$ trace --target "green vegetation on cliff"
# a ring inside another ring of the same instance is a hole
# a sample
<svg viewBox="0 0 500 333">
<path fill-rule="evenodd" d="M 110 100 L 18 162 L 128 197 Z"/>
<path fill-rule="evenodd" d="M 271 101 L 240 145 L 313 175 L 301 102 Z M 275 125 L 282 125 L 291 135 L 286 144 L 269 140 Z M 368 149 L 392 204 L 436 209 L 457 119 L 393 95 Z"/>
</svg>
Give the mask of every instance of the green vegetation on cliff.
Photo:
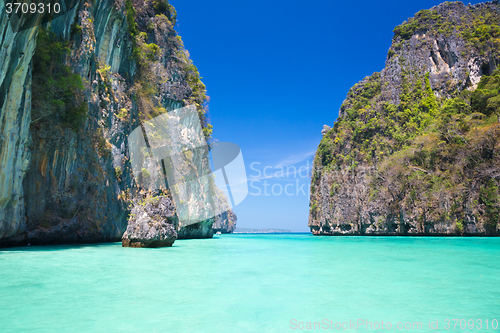
<svg viewBox="0 0 500 333">
<path fill-rule="evenodd" d="M 342 105 L 341 109 L 344 115 L 342 119 L 336 122 L 329 134 L 324 137 L 320 144 L 317 158 L 321 157 L 322 166 L 328 166 L 339 164 L 354 165 L 358 162 L 363 161 L 373 163 L 394 151 L 400 149 L 412 139 L 430 125 L 435 119 L 439 118 L 437 101 L 431 89 L 428 76 L 417 80 L 415 85 L 410 83 L 407 74 L 403 74 L 403 83 L 401 87 L 403 92 L 400 96 L 401 103 L 397 106 L 388 102 L 378 103 L 381 91 L 380 74 L 375 72 L 371 77 L 367 78 L 353 88 L 348 94 L 349 106 Z M 347 155 L 342 154 L 342 147 L 348 140 L 351 146 Z"/>
<path fill-rule="evenodd" d="M 443 34 L 447 36 L 454 34 L 459 35 L 467 42 L 470 47 L 475 46 L 479 46 L 483 53 L 487 51 L 492 51 L 498 56 L 500 53 L 500 15 L 493 13 L 489 7 L 478 7 L 473 10 L 469 7 L 469 12 L 473 12 L 474 17 L 472 21 L 463 16 L 451 19 L 440 14 L 435 10 L 421 10 L 415 16 L 394 29 L 394 40 L 408 40 L 415 34 Z"/>
<path fill-rule="evenodd" d="M 351 88 L 340 110 L 339 118 L 321 140 L 315 157 L 311 187 L 310 219 L 309 224 L 314 232 L 328 234 L 357 233 L 398 234 L 413 233 L 470 234 L 497 235 L 500 227 L 500 68 L 500 12 L 496 3 L 465 6 L 460 3 L 446 3 L 429 10 L 422 11 L 394 30 L 394 36 L 385 69 L 366 78 Z"/>
<path fill-rule="evenodd" d="M 63 63 L 65 56 L 71 51 L 66 44 L 60 40 L 51 32 L 41 28 L 38 33 L 36 50 L 33 57 L 32 96 L 33 109 L 32 114 L 33 122 L 51 119 L 55 119 L 60 120 L 63 125 L 70 128 L 75 131 L 79 130 L 84 123 L 87 116 L 88 106 L 84 99 L 82 78 L 77 74 L 73 73 L 72 69 Z"/>
<path fill-rule="evenodd" d="M 416 32 L 426 31 L 436 24 L 440 27 L 443 25 L 442 18 L 436 11 L 430 10 L 420 10 L 415 16 L 415 17 L 395 28 L 394 33 L 396 38 L 398 36 L 405 40 L 410 39 Z M 451 25 L 448 25 L 447 28 L 451 28 Z"/>
<path fill-rule="evenodd" d="M 464 91 L 453 98 L 436 98 L 432 92 L 427 76 L 412 87 L 403 83 L 401 102 L 398 106 L 387 102 L 376 104 L 377 97 L 380 92 L 377 73 L 368 78 L 360 88 L 354 87 L 349 94 L 351 106 L 324 137 L 319 146 L 315 163 L 322 165 L 324 171 L 339 169 L 343 166 L 356 167 L 359 163 L 378 168 L 371 182 L 371 198 L 374 199 L 382 193 L 393 196 L 398 205 L 409 207 L 416 203 L 429 207 L 426 219 L 448 220 L 454 217 L 462 226 L 466 197 L 473 186 L 480 188 L 479 200 L 473 201 L 471 206 L 483 204 L 484 208 L 478 217 L 490 232 L 494 231 L 499 220 L 499 196 L 496 169 L 500 159 L 498 145 L 500 141 L 500 69 L 490 76 L 484 76 L 474 92 Z M 436 205 L 436 197 L 449 197 L 450 207 L 445 209 Z M 313 183 L 318 180 L 319 174 L 314 173 Z"/>
<path fill-rule="evenodd" d="M 429 207 L 427 218 L 444 221 L 456 219 L 459 226 L 463 225 L 463 220 L 470 192 L 476 187 L 480 188 L 479 201 L 474 200 L 469 204 L 476 209 L 481 202 L 484 206 L 476 217 L 485 227 L 489 233 L 493 233 L 498 223 L 498 191 L 495 167 L 499 163 L 498 146 L 500 135 L 500 126 L 493 102 L 499 98 L 500 71 L 496 71 L 492 77 L 483 77 L 478 89 L 472 93 L 466 92 L 455 98 L 445 99 L 440 102 L 435 116 L 431 118 L 428 126 L 401 149 L 382 162 L 379 169 L 380 174 L 374 179 L 372 195 L 376 196 L 379 191 L 389 191 L 404 198 L 400 204 L 408 208 L 416 201 Z M 446 197 L 450 207 L 440 207 L 434 199 Z M 495 87 L 491 86 L 494 81 Z"/>
<path fill-rule="evenodd" d="M 127 22 L 129 31 L 133 44 L 133 52 L 134 59 L 137 64 L 137 73 L 134 79 L 135 83 L 134 89 L 140 110 L 141 119 L 146 120 L 168 111 L 160 101 L 155 101 L 154 96 L 160 95 L 160 85 L 166 82 L 164 73 L 159 75 L 155 69 L 162 56 L 174 59 L 179 67 L 174 79 L 166 79 L 176 83 L 180 77 L 188 84 L 188 91 L 181 102 L 185 105 L 196 105 L 205 136 L 208 140 L 212 134 L 212 127 L 207 118 L 208 104 L 209 98 L 206 94 L 206 88 L 202 81 L 197 68 L 189 57 L 189 53 L 185 49 L 181 37 L 177 35 L 173 27 L 176 23 L 177 14 L 174 7 L 168 3 L 168 0 L 161 0 L 153 1 L 153 8 L 155 12 L 155 17 L 147 23 L 142 17 L 142 11 L 146 10 L 131 0 L 127 0 L 125 4 Z M 153 38 L 147 34 L 154 34 L 156 28 L 160 33 L 171 35 L 170 44 L 162 48 L 153 42 Z M 162 55 L 161 52 L 171 52 Z"/>
</svg>

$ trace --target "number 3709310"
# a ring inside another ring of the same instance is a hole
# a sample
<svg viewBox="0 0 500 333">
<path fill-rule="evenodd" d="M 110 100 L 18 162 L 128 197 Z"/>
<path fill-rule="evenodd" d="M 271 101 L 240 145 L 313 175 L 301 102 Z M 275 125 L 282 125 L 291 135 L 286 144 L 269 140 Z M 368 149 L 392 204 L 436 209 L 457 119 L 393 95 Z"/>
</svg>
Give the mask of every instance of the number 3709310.
<svg viewBox="0 0 500 333">
<path fill-rule="evenodd" d="M 6 3 L 6 14 L 16 13 L 25 14 L 31 13 L 29 14 L 41 13 L 39 14 L 48 13 L 53 13 L 57 14 L 61 11 L 61 7 L 59 3 L 52 4 L 36 3 Z"/>
</svg>

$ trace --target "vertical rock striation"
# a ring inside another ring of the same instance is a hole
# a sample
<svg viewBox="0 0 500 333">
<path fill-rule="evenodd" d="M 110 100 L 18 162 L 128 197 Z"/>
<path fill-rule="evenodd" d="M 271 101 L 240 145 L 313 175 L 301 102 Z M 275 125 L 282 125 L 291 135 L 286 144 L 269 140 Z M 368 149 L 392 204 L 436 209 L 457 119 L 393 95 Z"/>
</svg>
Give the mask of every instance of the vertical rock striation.
<svg viewBox="0 0 500 333">
<path fill-rule="evenodd" d="M 36 45 L 35 41 L 37 32 L 37 28 L 15 32 L 24 22 L 20 20 L 16 25 L 10 25 L 4 3 L 0 7 L 0 43 L 1 47 L 0 52 L 0 176 L 0 238 L 18 240 L 25 227 L 24 193 L 22 183 L 30 162 L 30 152 L 27 146 L 30 137 L 29 130 L 31 119 L 31 60 Z M 35 25 L 36 21 L 31 23 Z"/>
<path fill-rule="evenodd" d="M 130 201 L 143 198 L 132 174 L 127 136 L 144 121 L 168 111 L 187 105 L 196 105 L 206 136 L 211 135 L 211 126 L 205 118 L 207 97 L 205 88 L 181 41 L 174 29 L 176 17 L 175 9 L 165 1 L 150 2 L 138 0 L 80 1 L 67 13 L 42 26 L 36 25 L 41 17 L 30 20 L 34 27 L 17 32 L 9 22 L 2 3 L 0 15 L 0 140 L 0 245 L 120 241 L 127 227 Z M 213 219 L 200 223 L 202 231 L 195 233 L 200 237 L 211 237 Z M 189 237 L 193 233 L 181 229 L 179 233 Z M 39 66 L 44 60 L 51 66 Z"/>
</svg>

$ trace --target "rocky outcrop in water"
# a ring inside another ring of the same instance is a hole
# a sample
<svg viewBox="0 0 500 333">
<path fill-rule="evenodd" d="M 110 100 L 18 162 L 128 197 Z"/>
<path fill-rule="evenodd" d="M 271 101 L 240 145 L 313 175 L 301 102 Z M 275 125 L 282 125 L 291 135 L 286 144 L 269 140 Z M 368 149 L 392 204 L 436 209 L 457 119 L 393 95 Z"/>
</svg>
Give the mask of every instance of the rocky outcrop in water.
<svg viewBox="0 0 500 333">
<path fill-rule="evenodd" d="M 353 86 L 340 109 L 339 116 L 332 129 L 324 128 L 323 137 L 315 157 L 312 179 L 309 224 L 312 233 L 316 235 L 499 235 L 500 201 L 498 187 L 500 179 L 500 136 L 498 100 L 500 73 L 495 71 L 500 63 L 500 5 L 496 2 L 467 6 L 460 2 L 447 3 L 421 11 L 394 30 L 393 43 L 389 50 L 385 68 Z"/>
<path fill-rule="evenodd" d="M 147 199 L 136 204 L 132 210 L 127 229 L 122 238 L 122 246 L 127 247 L 148 247 L 152 248 L 173 246 L 172 245 L 177 238 L 176 226 L 178 222 L 174 206 L 169 197 L 160 196 Z"/>
<path fill-rule="evenodd" d="M 41 26 L 35 24 L 42 19 L 38 13 L 11 25 L 4 9 L 0 13 L 0 138 L 0 245 L 119 241 L 128 226 L 128 202 L 139 197 L 140 190 L 132 173 L 128 148 L 128 135 L 146 120 L 166 112 L 188 105 L 196 105 L 205 136 L 210 137 L 211 127 L 205 118 L 207 97 L 205 87 L 174 29 L 176 18 L 175 9 L 165 0 L 150 2 L 138 0 L 88 0 L 79 2 L 67 13 Z M 196 236 L 211 237 L 211 219 L 200 223 L 202 231 L 196 232 Z M 181 229 L 179 233 L 189 238 L 192 233 Z"/>
</svg>

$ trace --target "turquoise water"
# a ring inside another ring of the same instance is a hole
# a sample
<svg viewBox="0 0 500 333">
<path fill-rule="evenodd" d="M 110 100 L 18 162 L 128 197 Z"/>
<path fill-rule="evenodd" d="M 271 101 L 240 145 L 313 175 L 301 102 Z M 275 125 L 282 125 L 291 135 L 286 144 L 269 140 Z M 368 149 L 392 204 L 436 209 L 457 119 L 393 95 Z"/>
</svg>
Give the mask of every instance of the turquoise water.
<svg viewBox="0 0 500 333">
<path fill-rule="evenodd" d="M 300 322 L 321 322 L 323 327 L 304 331 L 327 331 L 324 320 L 339 322 L 366 320 L 377 323 L 390 321 L 392 325 L 422 322 L 424 326 L 404 331 L 428 331 L 428 322 L 438 320 L 439 332 L 500 332 L 490 326 L 493 319 L 500 320 L 500 238 L 316 237 L 306 234 L 289 235 L 223 235 L 216 239 L 176 241 L 173 248 L 151 249 L 122 248 L 120 243 L 82 246 L 46 246 L 8 249 L 0 251 L 0 332 L 296 332 Z M 443 319 L 483 319 L 483 329 L 445 329 Z M 359 328 L 349 327 L 352 332 L 375 331 L 360 324 Z"/>
</svg>

